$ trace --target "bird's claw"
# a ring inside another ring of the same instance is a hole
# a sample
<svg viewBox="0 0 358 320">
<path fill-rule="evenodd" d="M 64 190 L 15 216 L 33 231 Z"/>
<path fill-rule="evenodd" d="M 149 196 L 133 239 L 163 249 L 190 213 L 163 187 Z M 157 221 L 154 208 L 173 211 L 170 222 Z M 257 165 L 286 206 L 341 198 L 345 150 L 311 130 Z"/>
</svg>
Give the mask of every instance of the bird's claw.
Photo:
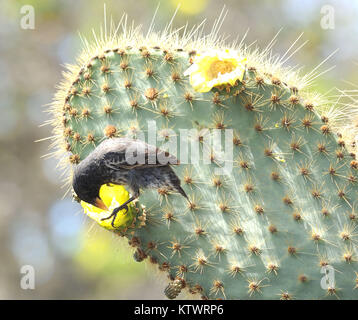
<svg viewBox="0 0 358 320">
<path fill-rule="evenodd" d="M 127 210 L 123 213 L 126 214 L 128 212 L 128 208 L 127 204 L 122 204 L 122 205 L 114 209 L 112 213 L 112 215 L 115 210 L 116 212 L 116 213 L 124 209 Z"/>
<path fill-rule="evenodd" d="M 128 208 L 127 204 L 124 204 L 116 208 L 112 211 L 111 215 L 110 215 L 107 217 L 101 219 L 101 221 L 106 220 L 107 220 L 113 217 L 111 224 L 114 229 L 115 227 L 114 223 L 117 215 L 119 211 L 123 210 L 124 209 L 126 210 L 124 214 L 126 214 L 128 212 Z"/>
</svg>

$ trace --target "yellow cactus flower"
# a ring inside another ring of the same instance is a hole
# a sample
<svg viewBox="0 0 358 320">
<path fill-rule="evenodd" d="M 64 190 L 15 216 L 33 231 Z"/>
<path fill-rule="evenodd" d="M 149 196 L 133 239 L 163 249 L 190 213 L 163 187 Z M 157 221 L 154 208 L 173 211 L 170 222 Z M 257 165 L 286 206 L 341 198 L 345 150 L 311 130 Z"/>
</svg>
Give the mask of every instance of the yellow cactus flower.
<svg viewBox="0 0 358 320">
<path fill-rule="evenodd" d="M 86 215 L 108 230 L 112 230 L 120 228 L 124 228 L 128 226 L 132 223 L 134 217 L 134 213 L 129 204 L 127 213 L 125 209 L 119 211 L 114 222 L 115 228 L 111 226 L 112 219 L 104 220 L 100 220 L 107 217 L 108 217 L 114 209 L 122 204 L 129 199 L 129 193 L 123 186 L 111 184 L 106 184 L 101 186 L 99 194 L 101 198 L 109 210 L 107 211 L 103 210 L 85 202 L 81 200 L 81 205 L 83 208 Z"/>
<path fill-rule="evenodd" d="M 222 51 L 214 50 L 203 53 L 199 53 L 195 56 L 194 63 L 185 71 L 184 75 L 190 75 L 190 83 L 195 90 L 199 92 L 208 92 L 214 87 L 225 85 L 235 85 L 237 80 L 242 81 L 243 79 L 246 67 L 247 59 L 239 56 L 237 52 L 227 49 Z"/>
</svg>

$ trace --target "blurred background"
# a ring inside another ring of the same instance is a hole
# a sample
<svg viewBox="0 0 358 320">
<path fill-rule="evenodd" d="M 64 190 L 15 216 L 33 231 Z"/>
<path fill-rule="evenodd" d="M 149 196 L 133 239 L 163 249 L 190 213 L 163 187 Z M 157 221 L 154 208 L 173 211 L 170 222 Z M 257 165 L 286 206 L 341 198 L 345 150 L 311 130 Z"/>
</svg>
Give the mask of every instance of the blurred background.
<svg viewBox="0 0 358 320">
<path fill-rule="evenodd" d="M 81 49 L 78 33 L 90 37 L 92 28 L 97 28 L 103 21 L 104 1 L 92 0 L 63 1 L 0 0 L 0 268 L 0 299 L 163 299 L 164 283 L 153 278 L 145 263 L 135 263 L 125 241 L 100 228 L 83 215 L 79 206 L 68 197 L 62 198 L 65 192 L 55 160 L 45 160 L 39 158 L 48 152 L 49 142 L 34 143 L 34 141 L 51 135 L 51 127 L 40 125 L 49 117 L 44 111 L 51 100 L 65 63 L 72 63 Z M 179 27 L 187 22 L 191 25 L 207 20 L 205 28 L 209 30 L 225 4 L 229 12 L 221 30 L 233 39 L 244 34 L 249 29 L 247 44 L 257 41 L 259 47 L 265 47 L 282 27 L 274 53 L 284 54 L 298 36 L 305 32 L 299 43 L 308 42 L 287 64 L 303 66 L 302 72 L 308 72 L 336 49 L 341 49 L 322 67 L 322 71 L 336 65 L 334 69 L 323 75 L 314 88 L 323 93 L 335 86 L 351 90 L 358 81 L 357 55 L 358 51 L 358 1 L 346 0 L 327 1 L 295 0 L 167 0 L 161 1 L 156 20 L 157 29 L 163 27 L 171 18 L 179 2 L 181 6 L 174 21 L 174 26 Z M 158 4 L 157 0 L 136 0 L 132 5 L 126 0 L 106 0 L 107 14 L 118 22 L 124 11 L 146 30 Z M 35 290 L 24 290 L 20 288 L 21 268 L 24 264 L 35 267 Z M 21 7 L 25 5 L 32 5 L 35 10 L 35 29 L 22 30 L 20 23 L 22 16 Z M 322 28 L 321 21 L 326 12 L 324 5 L 329 5 L 334 13 L 334 29 Z"/>
</svg>

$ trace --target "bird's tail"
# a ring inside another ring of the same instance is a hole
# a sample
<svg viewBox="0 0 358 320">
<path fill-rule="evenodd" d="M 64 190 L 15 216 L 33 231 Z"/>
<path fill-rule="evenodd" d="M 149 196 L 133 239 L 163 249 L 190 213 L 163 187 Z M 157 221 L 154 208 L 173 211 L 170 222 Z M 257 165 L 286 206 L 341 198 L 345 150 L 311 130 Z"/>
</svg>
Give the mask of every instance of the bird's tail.
<svg viewBox="0 0 358 320">
<path fill-rule="evenodd" d="M 176 186 L 177 191 L 189 201 L 189 199 L 185 192 L 181 187 L 182 186 L 178 186 L 177 188 Z"/>
</svg>

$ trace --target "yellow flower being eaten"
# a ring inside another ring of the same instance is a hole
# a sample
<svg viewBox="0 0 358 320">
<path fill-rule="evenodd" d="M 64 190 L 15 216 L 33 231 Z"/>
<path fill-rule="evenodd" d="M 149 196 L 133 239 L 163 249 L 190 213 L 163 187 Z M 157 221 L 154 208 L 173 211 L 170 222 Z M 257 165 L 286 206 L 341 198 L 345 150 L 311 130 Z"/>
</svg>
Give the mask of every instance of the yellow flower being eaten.
<svg viewBox="0 0 358 320">
<path fill-rule="evenodd" d="M 239 56 L 237 52 L 226 49 L 222 51 L 214 50 L 203 53 L 199 53 L 195 56 L 194 63 L 185 71 L 184 75 L 190 75 L 190 83 L 194 89 L 199 92 L 208 92 L 214 87 L 225 85 L 235 85 L 237 80 L 242 81 L 245 73 L 247 59 Z"/>
<path fill-rule="evenodd" d="M 107 229 L 111 230 L 128 227 L 132 223 L 134 216 L 134 211 L 129 204 L 128 206 L 128 212 L 124 209 L 118 212 L 114 222 L 115 228 L 111 226 L 112 218 L 107 220 L 100 220 L 107 217 L 108 217 L 114 209 L 122 204 L 129 199 L 129 193 L 123 186 L 111 184 L 106 184 L 101 186 L 100 190 L 99 195 L 109 210 L 107 211 L 103 210 L 85 202 L 81 200 L 81 206 L 83 207 L 85 214 L 95 221 L 103 227 Z"/>
</svg>

